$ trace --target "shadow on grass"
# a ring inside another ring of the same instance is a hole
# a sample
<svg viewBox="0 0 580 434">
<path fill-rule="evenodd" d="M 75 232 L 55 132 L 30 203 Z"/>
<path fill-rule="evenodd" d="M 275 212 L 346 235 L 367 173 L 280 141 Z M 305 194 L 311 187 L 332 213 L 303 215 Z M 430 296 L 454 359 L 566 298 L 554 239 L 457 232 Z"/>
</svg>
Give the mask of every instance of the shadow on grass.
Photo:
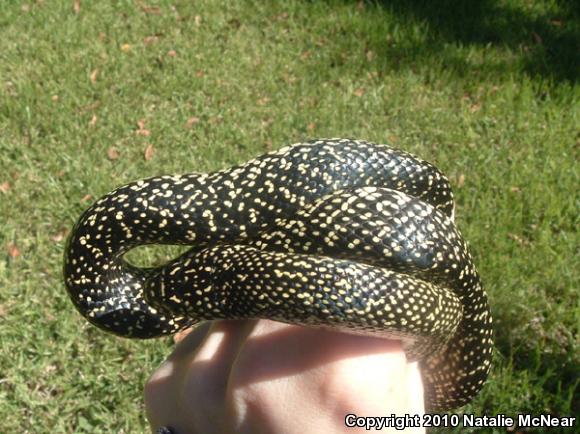
<svg viewBox="0 0 580 434">
<path fill-rule="evenodd" d="M 479 73 L 478 68 L 494 68 L 499 72 L 509 72 L 514 69 L 521 69 L 531 76 L 545 78 L 557 84 L 562 82 L 577 83 L 580 79 L 580 2 L 573 0 L 559 0 L 550 8 L 542 9 L 538 7 L 528 10 L 522 6 L 512 6 L 496 0 L 463 1 L 459 0 L 381 0 L 369 2 L 409 24 L 420 24 L 427 28 L 426 39 L 412 47 L 401 47 L 385 44 L 385 38 L 376 44 L 377 54 L 392 58 L 395 65 L 407 66 L 420 62 L 428 64 L 441 60 L 456 73 L 465 74 Z M 475 67 L 465 58 L 465 54 L 448 49 L 450 43 L 455 47 L 508 48 L 513 54 L 507 58 L 490 58 Z"/>
<path fill-rule="evenodd" d="M 524 347 L 523 345 L 515 348 L 505 348 L 505 354 L 511 354 L 511 357 L 514 369 L 533 372 L 543 391 L 551 394 L 560 402 L 554 403 L 556 408 L 569 408 L 569 412 L 576 414 L 580 414 L 580 399 L 578 392 L 580 385 L 580 380 L 578 374 L 580 367 L 577 356 L 570 351 L 556 354 L 543 352 L 537 347 L 533 349 Z M 551 407 L 549 411 L 555 411 Z"/>
</svg>

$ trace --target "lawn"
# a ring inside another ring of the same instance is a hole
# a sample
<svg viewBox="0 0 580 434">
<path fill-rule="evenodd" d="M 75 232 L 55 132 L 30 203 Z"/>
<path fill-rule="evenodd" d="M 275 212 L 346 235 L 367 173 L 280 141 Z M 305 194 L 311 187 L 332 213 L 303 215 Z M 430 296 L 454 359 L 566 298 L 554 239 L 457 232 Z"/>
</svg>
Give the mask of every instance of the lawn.
<svg viewBox="0 0 580 434">
<path fill-rule="evenodd" d="M 318 137 L 352 137 L 391 144 L 429 159 L 449 175 L 456 193 L 458 224 L 470 244 L 490 298 L 495 327 L 496 353 L 492 374 L 482 393 L 460 412 L 487 414 L 545 413 L 580 416 L 578 392 L 580 366 L 579 227 L 580 73 L 580 9 L 575 1 L 439 1 L 295 1 L 263 2 L 193 1 L 103 2 L 10 0 L 3 2 L 0 19 L 0 433 L 147 433 L 141 391 L 146 378 L 171 350 L 172 340 L 130 341 L 110 336 L 86 324 L 70 303 L 62 280 L 62 256 L 67 234 L 82 211 L 97 198 L 122 183 L 154 175 L 220 169 L 290 143 Z M 143 248 L 131 255 L 138 264 L 160 263 L 175 254 L 175 248 Z"/>
</svg>

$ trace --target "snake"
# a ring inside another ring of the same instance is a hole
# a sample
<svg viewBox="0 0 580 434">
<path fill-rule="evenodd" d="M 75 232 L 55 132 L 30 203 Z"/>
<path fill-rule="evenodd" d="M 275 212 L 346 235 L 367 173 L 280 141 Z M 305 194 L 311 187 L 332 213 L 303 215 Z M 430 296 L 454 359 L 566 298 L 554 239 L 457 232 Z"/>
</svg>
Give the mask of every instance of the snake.
<svg viewBox="0 0 580 434">
<path fill-rule="evenodd" d="M 467 404 L 481 391 L 490 371 L 493 348 L 492 320 L 488 299 L 467 244 L 455 224 L 455 203 L 449 179 L 432 164 L 398 148 L 357 139 L 319 139 L 290 145 L 255 158 L 243 164 L 214 172 L 159 176 L 128 183 L 101 197 L 81 215 L 68 238 L 64 257 L 64 280 L 69 296 L 79 312 L 94 326 L 126 338 L 150 338 L 173 334 L 202 321 L 264 318 L 287 323 L 400 340 L 408 359 L 419 363 L 424 386 L 425 404 L 428 410 L 450 410 Z M 137 267 L 123 258 L 126 253 L 137 246 L 154 244 L 184 245 L 191 247 L 179 256 L 158 267 Z"/>
</svg>

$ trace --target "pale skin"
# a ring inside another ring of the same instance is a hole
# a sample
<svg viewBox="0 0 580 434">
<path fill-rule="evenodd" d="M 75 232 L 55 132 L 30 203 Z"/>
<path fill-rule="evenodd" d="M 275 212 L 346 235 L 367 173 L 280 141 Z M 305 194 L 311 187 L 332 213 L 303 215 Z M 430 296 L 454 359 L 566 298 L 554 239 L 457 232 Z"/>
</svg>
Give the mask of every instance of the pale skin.
<svg viewBox="0 0 580 434">
<path fill-rule="evenodd" d="M 361 416 L 420 415 L 424 413 L 423 389 L 418 364 L 408 362 L 399 341 L 293 326 L 266 320 L 253 321 L 223 321 L 204 324 L 186 335 L 177 345 L 174 351 L 152 376 L 145 387 L 146 412 L 154 433 L 161 426 L 171 426 L 177 434 L 302 434 L 315 433 L 338 434 L 369 433 L 363 428 L 350 428 L 345 425 L 345 415 L 350 414 Z M 401 433 L 393 428 L 383 429 L 381 433 Z M 422 428 L 414 428 L 403 432 L 424 433 Z"/>
</svg>

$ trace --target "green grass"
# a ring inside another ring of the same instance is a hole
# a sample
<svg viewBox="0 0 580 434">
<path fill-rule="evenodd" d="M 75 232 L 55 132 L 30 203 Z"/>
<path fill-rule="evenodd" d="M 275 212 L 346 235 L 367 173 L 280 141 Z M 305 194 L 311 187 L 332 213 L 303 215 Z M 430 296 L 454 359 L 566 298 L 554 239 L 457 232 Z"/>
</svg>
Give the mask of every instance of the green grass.
<svg viewBox="0 0 580 434">
<path fill-rule="evenodd" d="M 579 416 L 578 386 L 580 369 L 578 260 L 580 112 L 580 11 L 575 1 L 483 1 L 467 6 L 458 1 L 395 1 L 378 4 L 337 1 L 228 2 L 224 1 L 161 1 L 144 3 L 127 1 L 82 3 L 77 14 L 71 1 L 4 1 L 0 15 L 0 184 L 6 192 L 0 191 L 0 432 L 57 433 L 135 433 L 147 431 L 142 402 L 142 383 L 170 350 L 172 341 L 134 342 L 111 337 L 86 324 L 69 303 L 62 281 L 63 230 L 70 229 L 81 212 L 93 199 L 124 182 L 159 174 L 220 169 L 286 144 L 314 137 L 345 136 L 390 143 L 435 162 L 454 182 L 458 204 L 458 224 L 471 245 L 489 294 L 495 321 L 497 354 L 492 375 L 479 397 L 462 411 L 483 414 L 547 413 Z M 134 255 L 136 260 L 155 262 L 172 255 L 173 249 L 147 250 Z M 142 158 L 148 144 L 156 151 L 150 161 Z M 151 135 L 137 134 L 139 119 Z M 115 147 L 120 157 L 110 160 L 106 152 Z M 187 121 L 195 116 L 200 121 L 187 128 Z"/>
</svg>

